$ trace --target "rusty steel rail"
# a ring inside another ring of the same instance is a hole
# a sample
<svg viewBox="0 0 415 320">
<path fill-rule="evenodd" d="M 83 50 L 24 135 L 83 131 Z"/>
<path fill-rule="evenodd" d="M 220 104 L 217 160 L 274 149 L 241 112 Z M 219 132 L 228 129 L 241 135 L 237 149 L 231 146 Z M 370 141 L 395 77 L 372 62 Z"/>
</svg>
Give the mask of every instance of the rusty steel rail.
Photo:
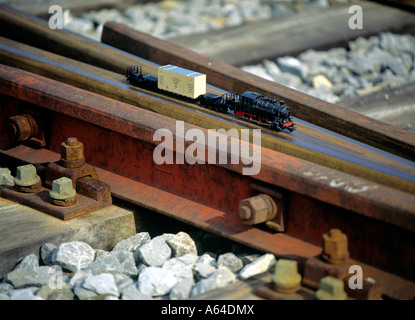
<svg viewBox="0 0 415 320">
<path fill-rule="evenodd" d="M 0 62 L 46 76 L 97 93 L 180 120 L 209 129 L 214 128 L 221 128 L 227 130 L 235 128 L 239 131 L 243 128 L 258 128 L 258 127 L 228 115 L 219 114 L 201 107 L 169 98 L 130 86 L 126 83 L 124 77 L 116 73 L 48 52 L 7 39 L 0 37 Z M 386 155 L 344 138 L 322 130 L 304 122 L 298 122 L 298 128 L 294 134 L 277 134 L 271 130 L 263 129 L 261 145 L 274 150 L 278 151 L 379 183 L 410 193 L 415 193 L 414 173 L 408 161 L 403 159 L 392 160 Z M 382 164 L 382 168 L 369 166 L 374 163 Z M 394 160 L 396 164 L 394 169 L 396 173 L 390 172 Z M 337 155 L 329 153 L 337 148 Z M 323 144 L 327 144 L 327 149 L 321 149 Z M 344 159 L 344 154 L 349 154 L 348 159 Z M 212 86 L 209 90 L 215 90 Z"/>
<path fill-rule="evenodd" d="M 48 26 L 47 22 L 11 8 L 5 5 L 0 5 L 0 35 L 15 40 L 118 73 L 124 74 L 127 67 L 134 64 L 142 64 L 145 71 L 149 74 L 157 75 L 157 67 L 155 63 L 162 64 L 175 64 L 202 72 L 207 74 L 209 83 L 225 90 L 241 92 L 248 90 L 254 90 L 273 97 L 285 99 L 292 107 L 293 115 L 301 119 L 394 154 L 410 159 L 415 159 L 415 135 L 386 124 L 334 105 L 248 73 L 236 68 L 158 39 L 113 22 L 106 23 L 104 27 L 102 43 L 97 43 L 65 30 L 51 30 Z M 126 51 L 117 50 L 116 47 Z M 136 55 L 128 54 L 128 51 Z"/>
<path fill-rule="evenodd" d="M 95 166 L 100 180 L 110 185 L 113 196 L 120 198 L 197 226 L 255 248 L 273 253 L 278 257 L 289 257 L 301 260 L 320 254 L 321 235 L 331 228 L 339 227 L 348 235 L 350 251 L 354 259 L 414 281 L 413 267 L 415 258 L 411 253 L 415 248 L 415 196 L 265 148 L 261 148 L 262 162 L 260 174 L 253 176 L 241 175 L 242 165 L 222 164 L 188 165 L 156 165 L 153 160 L 153 150 L 156 144 L 153 140 L 154 131 L 163 128 L 175 132 L 176 120 L 34 74 L 7 66 L 0 66 L 0 89 L 3 106 L 0 112 L 1 129 L 0 144 L 2 159 L 15 159 L 31 163 L 41 163 L 57 161 L 60 143 L 68 137 L 76 135 L 79 140 L 85 142 L 85 157 L 89 163 Z M 239 201 L 259 194 L 268 194 L 278 200 L 285 213 L 285 231 L 277 233 L 269 229 L 245 224 L 238 215 Z M 24 145 L 14 145 L 6 133 L 4 124 L 12 116 L 29 112 L 45 134 L 46 148 L 39 149 Z M 393 297 L 400 283 L 386 285 Z M 203 131 L 206 137 L 210 134 L 207 130 L 185 123 L 185 130 L 197 128 Z M 185 141 L 185 148 L 192 143 Z M 229 143 L 235 138 L 228 137 Z"/>
</svg>

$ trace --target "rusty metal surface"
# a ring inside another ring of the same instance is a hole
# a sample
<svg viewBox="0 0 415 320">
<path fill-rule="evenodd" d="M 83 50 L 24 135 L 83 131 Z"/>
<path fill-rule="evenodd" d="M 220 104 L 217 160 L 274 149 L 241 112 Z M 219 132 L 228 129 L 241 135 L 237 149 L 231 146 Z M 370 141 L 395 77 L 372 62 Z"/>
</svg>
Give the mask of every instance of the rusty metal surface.
<svg viewBox="0 0 415 320">
<path fill-rule="evenodd" d="M 341 226 L 351 239 L 350 244 L 355 258 L 412 278 L 414 259 L 406 255 L 414 249 L 415 220 L 414 215 L 415 202 L 413 196 L 402 192 L 264 148 L 262 148 L 262 170 L 255 178 L 241 175 L 242 165 L 156 165 L 153 160 L 153 135 L 156 130 L 162 128 L 175 132 L 175 120 L 79 89 L 25 72 L 21 71 L 6 73 L 24 86 L 2 81 L 3 92 L 11 95 L 1 97 L 4 104 L 0 120 L 19 113 L 18 100 L 13 100 L 12 96 L 31 102 L 20 106 L 42 113 L 49 121 L 48 131 L 54 134 L 47 136 L 47 149 L 59 153 L 61 143 L 68 137 L 76 135 L 81 141 L 96 141 L 85 146 L 85 156 L 97 169 L 100 179 L 110 185 L 113 195 L 159 212 L 266 251 L 300 257 L 309 257 L 318 254 L 322 234 L 331 228 Z M 288 192 L 286 234 L 276 233 L 262 228 L 244 225 L 237 214 L 239 201 L 276 187 L 274 195 L 282 188 Z M 37 150 L 23 146 L 9 148 L 10 143 L 1 132 L 2 154 L 8 154 L 27 161 L 41 163 L 54 161 L 47 150 Z M 313 172 L 328 179 L 316 179 L 316 175 L 304 174 Z M 334 188 L 332 181 L 343 182 Z M 54 87 L 53 93 L 43 89 Z M 198 127 L 186 124 L 185 129 Z M 350 192 L 351 185 L 359 192 Z M 37 156 L 46 152 L 47 157 Z M 259 189 L 252 185 L 263 185 Z M 387 233 L 389 238 L 383 236 Z"/>
<path fill-rule="evenodd" d="M 74 205 L 66 207 L 55 205 L 50 202 L 49 192 L 50 190 L 42 187 L 37 193 L 23 193 L 15 191 L 13 187 L 9 187 L 1 190 L 1 196 L 7 199 L 17 202 L 53 216 L 62 220 L 68 220 L 80 215 L 90 212 L 110 204 L 104 204 L 82 195 L 78 194 L 76 197 L 76 202 Z"/>
</svg>

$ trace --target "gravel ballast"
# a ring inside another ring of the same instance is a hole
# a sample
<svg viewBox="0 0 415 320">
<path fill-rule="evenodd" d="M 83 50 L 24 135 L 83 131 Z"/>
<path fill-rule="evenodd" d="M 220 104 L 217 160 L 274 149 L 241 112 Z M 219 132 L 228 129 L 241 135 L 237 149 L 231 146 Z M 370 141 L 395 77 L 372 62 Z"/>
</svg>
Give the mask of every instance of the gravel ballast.
<svg viewBox="0 0 415 320">
<path fill-rule="evenodd" d="M 38 253 L 33 253 L 27 256 L 20 262 L 0 281 L 0 300 L 6 300 L 149 300 L 156 299 L 171 300 L 186 299 L 218 288 L 222 288 L 236 282 L 271 270 L 275 264 L 275 257 L 271 254 L 254 254 L 226 252 L 219 255 L 211 252 L 197 253 L 198 246 L 189 234 L 181 231 L 176 234 L 167 233 L 151 238 L 147 232 L 141 232 L 120 242 L 110 251 L 96 250 L 86 243 L 79 241 L 64 242 L 57 246 L 49 243 L 43 244 Z M 152 259 L 143 254 L 150 247 L 156 258 Z M 38 256 L 42 257 L 40 262 Z"/>
<path fill-rule="evenodd" d="M 157 2 L 135 5 L 121 11 L 117 9 L 107 9 L 86 12 L 78 17 L 73 16 L 70 10 L 64 10 L 64 28 L 84 35 L 95 40 L 100 41 L 103 25 L 107 21 L 115 21 L 140 31 L 165 39 L 193 34 L 203 33 L 241 25 L 246 23 L 264 20 L 297 13 L 309 9 L 326 8 L 330 6 L 330 0 L 293 0 L 275 1 L 253 0 L 166 0 Z"/>
</svg>

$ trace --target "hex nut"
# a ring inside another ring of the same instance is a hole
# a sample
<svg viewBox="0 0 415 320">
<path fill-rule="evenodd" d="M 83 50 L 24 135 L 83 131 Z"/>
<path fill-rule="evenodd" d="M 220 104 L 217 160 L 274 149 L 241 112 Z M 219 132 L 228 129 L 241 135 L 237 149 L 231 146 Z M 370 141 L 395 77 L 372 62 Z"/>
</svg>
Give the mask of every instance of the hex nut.
<svg viewBox="0 0 415 320">
<path fill-rule="evenodd" d="M 248 220 L 252 217 L 252 213 L 250 207 L 246 205 L 244 205 L 240 207 L 238 213 L 241 219 L 244 220 Z"/>
<path fill-rule="evenodd" d="M 338 229 L 330 229 L 328 233 L 323 234 L 323 251 L 322 258 L 328 262 L 332 264 L 340 264 L 344 263 L 348 260 L 349 256 L 348 245 L 348 241 L 347 236 Z"/>
<path fill-rule="evenodd" d="M 272 277 L 272 281 L 274 284 L 274 289 L 279 292 L 284 293 L 294 293 L 299 290 L 301 286 L 301 282 L 302 278 L 298 271 L 298 266 L 297 261 L 293 260 L 283 259 L 278 259 L 276 266 L 275 271 Z"/>
<path fill-rule="evenodd" d="M 81 167 L 85 164 L 84 151 L 84 147 L 83 143 L 78 141 L 77 138 L 71 137 L 61 143 L 61 162 L 64 167 L 69 168 L 77 168 Z"/>
<path fill-rule="evenodd" d="M 260 194 L 260 195 L 245 199 L 240 201 L 239 205 L 238 216 L 242 219 L 244 223 L 249 225 L 262 223 L 268 221 L 272 219 L 276 216 L 278 210 L 277 206 L 272 198 L 268 195 L 264 194 Z"/>
<path fill-rule="evenodd" d="M 19 115 L 11 117 L 8 120 L 7 127 L 7 131 L 10 137 L 15 140 L 21 142 L 19 141 L 24 141 L 29 139 L 37 134 L 38 134 L 38 126 L 36 122 L 33 117 L 27 114 L 22 114 L 24 115 Z"/>
<path fill-rule="evenodd" d="M 344 289 L 344 282 L 341 280 L 330 276 L 326 276 L 320 280 L 320 286 L 316 293 L 316 296 L 318 300 L 346 300 L 347 298 L 347 294 Z"/>
<path fill-rule="evenodd" d="M 11 171 L 7 168 L 0 168 L 0 186 L 13 186 L 14 184 L 14 178 L 11 174 Z"/>
<path fill-rule="evenodd" d="M 66 177 L 62 177 L 53 181 L 52 185 L 52 189 L 49 194 L 52 199 L 59 200 L 66 200 L 74 198 L 76 195 L 76 191 L 73 187 L 72 180 Z"/>
<path fill-rule="evenodd" d="M 23 187 L 28 187 L 36 185 L 41 183 L 41 179 L 40 178 L 37 174 L 36 169 L 32 164 L 27 164 L 29 165 L 25 165 L 17 167 L 16 176 L 14 180 L 15 185 Z"/>
</svg>

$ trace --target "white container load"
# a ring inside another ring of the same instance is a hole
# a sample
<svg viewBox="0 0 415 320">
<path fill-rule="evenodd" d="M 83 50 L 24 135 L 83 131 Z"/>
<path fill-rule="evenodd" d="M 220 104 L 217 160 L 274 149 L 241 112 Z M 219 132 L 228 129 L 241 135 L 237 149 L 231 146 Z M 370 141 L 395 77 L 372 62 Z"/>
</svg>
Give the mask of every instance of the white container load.
<svg viewBox="0 0 415 320">
<path fill-rule="evenodd" d="M 164 90 L 178 94 L 193 99 L 195 99 L 201 95 L 206 94 L 206 75 L 190 70 L 189 70 L 172 65 L 166 65 L 158 68 L 158 88 Z"/>
</svg>

